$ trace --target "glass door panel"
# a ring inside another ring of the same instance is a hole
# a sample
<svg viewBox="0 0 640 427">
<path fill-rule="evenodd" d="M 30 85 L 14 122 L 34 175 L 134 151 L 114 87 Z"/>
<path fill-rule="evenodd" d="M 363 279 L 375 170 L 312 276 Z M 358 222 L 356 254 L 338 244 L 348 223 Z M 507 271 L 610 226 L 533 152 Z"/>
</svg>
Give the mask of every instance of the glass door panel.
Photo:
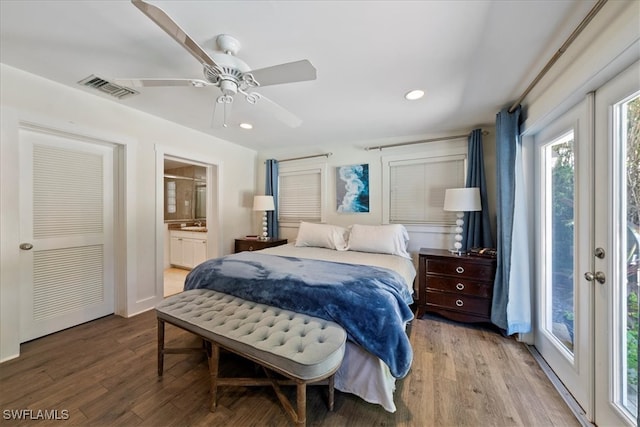
<svg viewBox="0 0 640 427">
<path fill-rule="evenodd" d="M 545 183 L 544 194 L 546 217 L 543 233 L 546 245 L 544 264 L 548 267 L 544 283 L 550 303 L 546 304 L 545 317 L 545 328 L 555 338 L 557 345 L 562 346 L 573 358 L 574 336 L 574 229 L 575 176 L 574 161 L 574 134 L 573 130 L 546 145 L 543 149 L 544 153 L 544 163 Z"/>
<path fill-rule="evenodd" d="M 619 137 L 619 157 L 615 160 L 619 165 L 619 181 L 621 188 L 618 209 L 620 217 L 618 222 L 622 227 L 618 244 L 618 250 L 622 255 L 616 269 L 616 281 L 622 285 L 614 296 L 615 300 L 614 305 L 619 308 L 614 324 L 620 324 L 620 333 L 616 340 L 619 344 L 619 362 L 616 366 L 620 390 L 620 404 L 631 414 L 637 414 L 638 402 L 638 272 L 640 237 L 640 96 L 636 95 L 630 99 L 618 104 L 613 108 L 615 132 Z"/>
</svg>

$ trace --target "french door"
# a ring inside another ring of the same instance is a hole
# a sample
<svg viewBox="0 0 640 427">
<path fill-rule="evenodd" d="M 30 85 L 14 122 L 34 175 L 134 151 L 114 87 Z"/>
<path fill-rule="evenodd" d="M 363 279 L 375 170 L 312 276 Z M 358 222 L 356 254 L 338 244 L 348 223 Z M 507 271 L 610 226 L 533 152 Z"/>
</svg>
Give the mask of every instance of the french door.
<svg viewBox="0 0 640 427">
<path fill-rule="evenodd" d="M 638 297 L 640 249 L 640 64 L 637 63 L 596 92 L 595 117 L 596 158 L 595 179 L 595 192 L 597 199 L 595 210 L 595 245 L 608 248 L 605 256 L 594 258 L 594 275 L 600 274 L 602 283 L 595 284 L 595 421 L 599 426 L 638 425 Z"/>
<path fill-rule="evenodd" d="M 593 411 L 593 325 L 590 319 L 593 308 L 593 287 L 586 283 L 578 272 L 591 270 L 593 240 L 591 228 L 593 221 L 593 140 L 588 118 L 594 107 L 594 96 L 590 94 L 587 98 L 534 137 L 535 146 L 536 182 L 537 278 L 535 346 L 590 418 Z"/>
<path fill-rule="evenodd" d="M 588 94 L 581 103 L 534 136 L 536 181 L 537 289 L 536 347 L 581 407 L 588 419 L 600 426 L 637 425 L 638 341 L 638 273 L 640 233 L 640 68 L 637 63 L 593 93 Z"/>
</svg>

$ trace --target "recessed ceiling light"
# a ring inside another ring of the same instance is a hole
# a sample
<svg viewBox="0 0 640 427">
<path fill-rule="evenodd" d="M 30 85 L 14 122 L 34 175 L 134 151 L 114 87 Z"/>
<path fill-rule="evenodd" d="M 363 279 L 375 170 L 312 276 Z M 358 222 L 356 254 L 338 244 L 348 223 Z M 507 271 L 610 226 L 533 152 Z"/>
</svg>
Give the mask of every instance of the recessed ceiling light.
<svg viewBox="0 0 640 427">
<path fill-rule="evenodd" d="M 408 100 L 416 100 L 422 98 L 424 95 L 424 91 L 417 89 L 418 90 L 413 90 L 405 94 L 405 98 Z"/>
<path fill-rule="evenodd" d="M 249 123 L 240 123 L 239 127 L 240 126 L 243 129 L 252 129 L 253 127 L 253 125 Z"/>
</svg>

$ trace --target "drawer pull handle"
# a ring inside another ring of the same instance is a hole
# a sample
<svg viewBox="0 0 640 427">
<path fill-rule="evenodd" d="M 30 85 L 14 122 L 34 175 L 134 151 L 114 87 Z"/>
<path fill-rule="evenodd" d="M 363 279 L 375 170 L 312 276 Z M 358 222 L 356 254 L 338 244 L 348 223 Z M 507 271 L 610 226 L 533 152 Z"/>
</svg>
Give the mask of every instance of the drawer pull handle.
<svg viewBox="0 0 640 427">
<path fill-rule="evenodd" d="M 253 246 L 249 246 L 248 250 L 251 251 L 255 250 L 254 249 Z"/>
<path fill-rule="evenodd" d="M 460 274 L 464 273 L 464 268 L 460 266 L 459 266 L 457 267 L 456 268 L 456 272 Z"/>
<path fill-rule="evenodd" d="M 461 291 L 465 288 L 464 284 L 460 283 L 457 283 L 456 285 L 456 289 L 460 291 Z"/>
<path fill-rule="evenodd" d="M 456 300 L 455 304 L 457 305 L 455 306 L 461 307 L 465 304 L 464 303 L 462 300 L 458 299 L 459 300 Z"/>
</svg>

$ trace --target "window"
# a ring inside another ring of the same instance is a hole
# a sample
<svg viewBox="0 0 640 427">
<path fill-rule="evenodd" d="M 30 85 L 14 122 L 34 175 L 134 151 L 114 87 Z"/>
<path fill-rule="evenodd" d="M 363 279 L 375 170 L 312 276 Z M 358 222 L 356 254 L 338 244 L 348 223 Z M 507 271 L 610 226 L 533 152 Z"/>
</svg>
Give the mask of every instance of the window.
<svg viewBox="0 0 640 427">
<path fill-rule="evenodd" d="M 170 181 L 165 178 L 166 186 L 166 195 L 165 199 L 167 204 L 166 208 L 168 213 L 176 213 L 176 181 Z"/>
<path fill-rule="evenodd" d="M 280 166 L 279 175 L 278 218 L 279 222 L 298 222 L 302 221 L 315 222 L 322 222 L 324 218 L 324 208 L 323 198 L 326 191 L 325 179 L 326 164 L 312 164 L 314 165 Z"/>
<path fill-rule="evenodd" d="M 418 158 L 414 155 L 410 158 L 403 158 L 383 159 L 383 172 L 386 176 L 383 180 L 384 189 L 383 212 L 383 222 L 407 224 L 428 224 L 439 225 L 454 224 L 456 214 L 443 211 L 444 195 L 446 188 L 456 188 L 465 186 L 466 154 L 457 154 L 444 156 L 425 156 Z"/>
</svg>

